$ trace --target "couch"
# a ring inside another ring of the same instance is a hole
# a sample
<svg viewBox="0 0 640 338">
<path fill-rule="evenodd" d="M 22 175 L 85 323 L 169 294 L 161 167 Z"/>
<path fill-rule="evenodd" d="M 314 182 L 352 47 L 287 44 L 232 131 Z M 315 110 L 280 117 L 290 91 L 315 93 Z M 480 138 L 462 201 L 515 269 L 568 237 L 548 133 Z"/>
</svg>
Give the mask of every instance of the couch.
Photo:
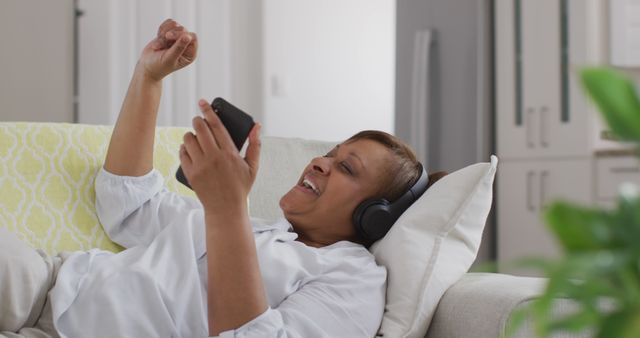
<svg viewBox="0 0 640 338">
<path fill-rule="evenodd" d="M 103 162 L 112 127 L 54 123 L 13 123 L 0 123 L 0 226 L 18 234 L 20 238 L 34 247 L 41 248 L 50 253 L 95 248 L 117 251 L 122 249 L 106 237 L 95 214 L 93 180 Z M 440 300 L 425 337 L 434 338 L 495 338 L 501 336 L 514 309 L 525 306 L 543 290 L 546 280 L 491 273 L 467 273 L 445 293 Z M 249 209 L 251 216 L 275 220 L 279 215 L 278 198 L 296 182 L 302 169 L 312 157 L 323 154 L 332 147 L 332 143 L 289 138 L 263 137 L 260 171 L 249 198 Z M 177 151 L 186 128 L 162 127 L 157 129 L 154 153 L 154 166 L 166 176 L 168 188 L 178 193 L 196 197 L 193 193 L 175 180 L 174 174 L 178 164 Z M 532 323 L 526 320 L 514 337 L 534 337 Z M 572 305 L 569 301 L 560 299 L 555 303 L 554 314 L 571 312 Z M 555 337 L 588 337 L 587 333 L 580 335 L 558 335 Z"/>
</svg>

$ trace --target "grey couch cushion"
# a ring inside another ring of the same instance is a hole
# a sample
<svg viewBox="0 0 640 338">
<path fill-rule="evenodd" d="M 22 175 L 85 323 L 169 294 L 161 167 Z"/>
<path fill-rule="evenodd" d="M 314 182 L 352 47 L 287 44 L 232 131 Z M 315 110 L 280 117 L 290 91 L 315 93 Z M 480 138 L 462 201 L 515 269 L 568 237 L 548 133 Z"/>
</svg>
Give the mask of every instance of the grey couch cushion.
<svg viewBox="0 0 640 338">
<path fill-rule="evenodd" d="M 515 309 L 526 306 L 544 291 L 547 279 L 542 278 L 520 277 L 510 275 L 489 273 L 467 273 L 462 279 L 448 290 L 441 299 L 426 337 L 431 338 L 460 338 L 464 337 L 483 338 L 496 338 L 501 337 L 511 314 Z M 553 311 L 554 316 L 566 315 L 575 311 L 576 305 L 569 299 L 559 299 L 554 302 Z M 528 318 L 516 333 L 515 338 L 535 337 L 533 322 Z M 574 338 L 591 337 L 593 333 L 586 331 L 579 334 L 562 333 L 552 336 L 556 338 L 570 337 Z"/>
</svg>

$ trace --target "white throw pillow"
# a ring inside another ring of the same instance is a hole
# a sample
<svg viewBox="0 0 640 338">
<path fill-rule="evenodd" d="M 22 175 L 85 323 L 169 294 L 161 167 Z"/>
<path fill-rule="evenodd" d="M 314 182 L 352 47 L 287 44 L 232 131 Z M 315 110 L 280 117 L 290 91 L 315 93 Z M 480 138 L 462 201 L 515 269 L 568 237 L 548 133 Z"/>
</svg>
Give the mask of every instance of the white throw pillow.
<svg viewBox="0 0 640 338">
<path fill-rule="evenodd" d="M 388 270 L 387 296 L 384 317 L 378 334 L 387 337 L 424 337 L 440 299 L 448 288 L 459 280 L 468 270 L 476 258 L 486 220 L 492 204 L 493 183 L 498 160 L 496 156 L 491 156 L 491 162 L 474 164 L 447 175 L 436 182 L 397 221 L 385 237 L 372 246 L 371 250 L 379 264 L 386 266 Z"/>
</svg>

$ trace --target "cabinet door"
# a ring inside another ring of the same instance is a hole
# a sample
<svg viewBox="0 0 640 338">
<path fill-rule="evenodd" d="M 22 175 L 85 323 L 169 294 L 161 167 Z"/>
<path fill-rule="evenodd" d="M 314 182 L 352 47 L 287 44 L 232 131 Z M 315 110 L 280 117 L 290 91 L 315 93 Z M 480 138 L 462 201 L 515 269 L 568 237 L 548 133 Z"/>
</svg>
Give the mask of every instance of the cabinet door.
<svg viewBox="0 0 640 338">
<path fill-rule="evenodd" d="M 611 201 L 613 204 L 619 197 L 621 186 L 626 183 L 630 183 L 636 186 L 640 186 L 640 163 L 637 157 L 629 156 L 621 156 L 619 157 L 599 157 L 595 159 L 596 186 L 595 194 L 598 201 Z"/>
<path fill-rule="evenodd" d="M 594 113 L 587 108 L 587 100 L 579 85 L 577 69 L 593 60 L 588 51 L 589 34 L 594 35 L 593 29 L 587 31 L 590 1 L 576 0 L 497 0 L 496 5 L 496 103 L 498 154 L 505 158 L 516 158 L 578 156 L 587 156 L 589 151 L 589 114 Z"/>
<path fill-rule="evenodd" d="M 537 275 L 534 271 L 509 267 L 515 260 L 527 257 L 557 257 L 561 254 L 558 245 L 542 219 L 542 215 L 547 205 L 554 200 L 562 199 L 582 204 L 591 204 L 593 199 L 592 166 L 590 158 L 581 160 L 527 161 L 520 161 L 502 162 L 498 172 L 497 210 L 498 214 L 497 237 L 497 247 L 498 261 L 502 270 L 506 272 L 527 275 Z"/>
<path fill-rule="evenodd" d="M 561 85 L 560 87 L 561 73 L 560 13 L 558 0 L 522 0 L 522 27 L 523 107 L 528 125 L 527 139 L 531 154 L 542 155 L 557 149 L 562 145 L 551 144 L 550 125 L 560 118 Z"/>
<path fill-rule="evenodd" d="M 579 0 L 556 0 L 552 1 L 544 0 L 547 10 L 557 19 L 554 25 L 545 26 L 544 34 L 553 38 L 548 41 L 549 47 L 553 46 L 553 51 L 540 60 L 544 71 L 547 75 L 543 81 L 547 89 L 538 104 L 539 132 L 540 148 L 543 155 L 554 156 L 564 156 L 568 155 L 587 156 L 590 151 L 590 139 L 589 120 L 596 118 L 594 110 L 588 105 L 588 98 L 580 83 L 579 74 L 580 68 L 590 64 L 595 64 L 594 56 L 589 53 L 590 44 L 597 44 L 597 35 L 593 28 L 587 28 L 596 24 L 588 21 L 590 11 L 594 5 L 592 1 Z"/>
<path fill-rule="evenodd" d="M 530 130 L 524 115 L 522 97 L 523 90 L 522 73 L 522 56 L 521 52 L 522 46 L 522 11 L 521 4 L 523 0 L 495 0 L 495 46 L 496 112 L 497 150 L 498 155 L 504 158 L 513 158 L 526 156 L 532 145 L 527 143 L 527 137 L 531 137 Z"/>
</svg>

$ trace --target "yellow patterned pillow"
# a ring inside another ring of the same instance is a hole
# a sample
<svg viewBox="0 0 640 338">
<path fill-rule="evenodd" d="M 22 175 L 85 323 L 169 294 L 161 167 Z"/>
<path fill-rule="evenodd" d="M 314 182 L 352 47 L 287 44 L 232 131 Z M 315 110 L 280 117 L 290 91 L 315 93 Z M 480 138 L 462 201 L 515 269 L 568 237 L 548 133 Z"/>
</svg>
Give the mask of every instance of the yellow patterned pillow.
<svg viewBox="0 0 640 338">
<path fill-rule="evenodd" d="M 0 226 L 15 233 L 26 242 L 51 254 L 61 251 L 84 250 L 99 248 L 114 251 L 122 250 L 119 246 L 109 240 L 99 223 L 95 210 L 94 178 L 103 163 L 111 133 L 112 127 L 89 125 L 52 123 L 6 123 L 0 123 Z M 156 131 L 154 155 L 154 165 L 167 179 L 167 185 L 170 190 L 186 195 L 195 196 L 193 192 L 176 181 L 174 174 L 179 163 L 178 152 L 186 128 L 168 127 L 159 127 Z"/>
</svg>

